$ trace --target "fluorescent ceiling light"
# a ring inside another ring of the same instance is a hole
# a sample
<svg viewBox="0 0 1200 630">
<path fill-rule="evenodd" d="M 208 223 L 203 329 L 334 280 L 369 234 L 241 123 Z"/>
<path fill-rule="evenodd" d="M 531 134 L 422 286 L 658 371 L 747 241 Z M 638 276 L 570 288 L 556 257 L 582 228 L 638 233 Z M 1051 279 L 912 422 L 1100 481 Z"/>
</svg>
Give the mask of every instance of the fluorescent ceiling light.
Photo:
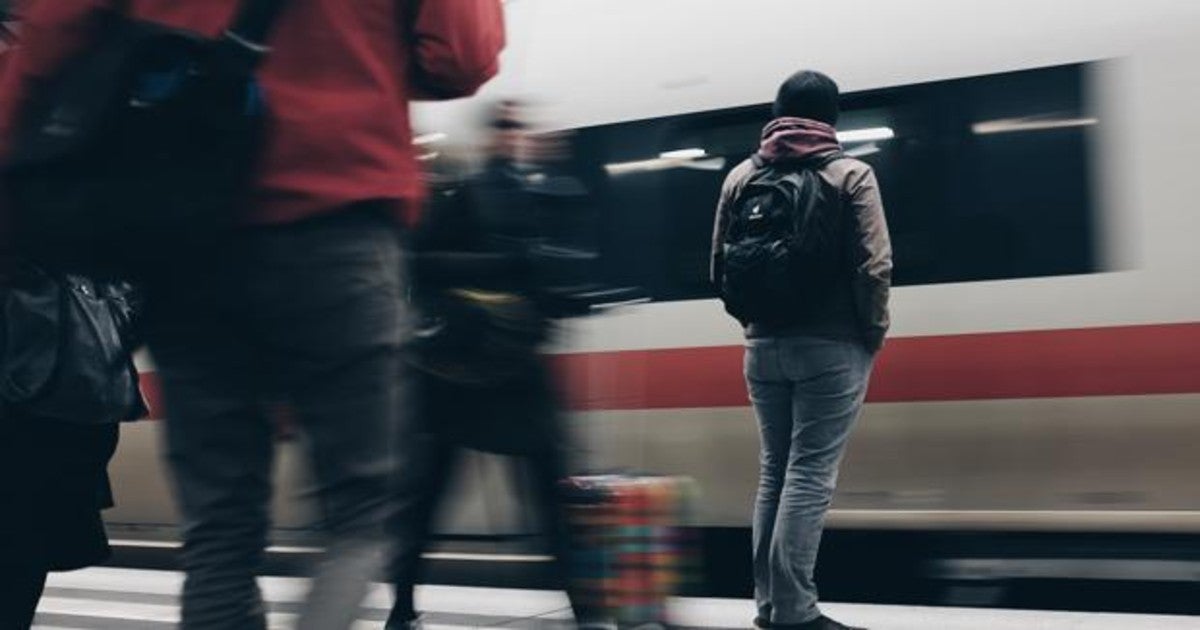
<svg viewBox="0 0 1200 630">
<path fill-rule="evenodd" d="M 710 159 L 690 161 L 679 165 L 680 168 L 692 170 L 709 171 L 720 171 L 725 168 L 727 161 L 724 157 L 717 157 Z"/>
<path fill-rule="evenodd" d="M 610 176 L 617 176 L 638 173 L 654 172 L 679 168 L 699 170 L 718 171 L 724 168 L 726 163 L 725 158 L 718 157 L 705 160 L 695 160 L 675 158 L 662 158 L 607 164 L 604 169 Z"/>
<path fill-rule="evenodd" d="M 420 146 L 442 142 L 448 138 L 447 134 L 439 132 L 416 136 L 413 140 L 413 144 Z"/>
<path fill-rule="evenodd" d="M 699 148 L 689 148 L 665 152 L 660 154 L 660 158 L 670 160 L 686 160 L 702 158 L 708 155 L 705 149 Z"/>
<path fill-rule="evenodd" d="M 1093 126 L 1099 123 L 1099 119 L 1092 117 L 1068 118 L 1046 118 L 1027 117 L 1023 118 L 1002 119 L 982 122 L 972 125 L 972 131 L 978 135 L 990 135 L 1004 133 L 1037 131 L 1080 127 Z"/>
<path fill-rule="evenodd" d="M 679 160 L 654 159 L 607 164 L 605 167 L 607 173 L 614 176 L 640 172 L 649 172 L 668 169 L 673 167 L 679 164 Z"/>
<path fill-rule="evenodd" d="M 638 172 L 650 172 L 682 167 L 688 167 L 697 163 L 692 161 L 709 157 L 706 150 L 699 148 L 689 148 L 664 152 L 657 158 L 609 164 L 604 167 L 610 175 L 620 175 Z M 723 166 L 724 162 L 723 158 L 716 158 Z"/>
<path fill-rule="evenodd" d="M 839 141 L 843 143 L 853 143 L 876 142 L 890 140 L 896 137 L 893 129 L 889 127 L 876 127 L 874 128 L 868 128 L 838 132 L 837 136 Z"/>
</svg>

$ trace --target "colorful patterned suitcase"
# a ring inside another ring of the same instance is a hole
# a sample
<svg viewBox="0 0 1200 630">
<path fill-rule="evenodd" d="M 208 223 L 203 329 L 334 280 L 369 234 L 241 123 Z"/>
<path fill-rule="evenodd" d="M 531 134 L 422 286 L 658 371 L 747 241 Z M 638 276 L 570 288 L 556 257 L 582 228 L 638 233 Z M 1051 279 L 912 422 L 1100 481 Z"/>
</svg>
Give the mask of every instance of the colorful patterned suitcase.
<svg viewBox="0 0 1200 630">
<path fill-rule="evenodd" d="M 698 575 L 696 544 L 688 525 L 697 494 L 695 484 L 689 479 L 674 477 L 607 475 L 572 478 L 566 482 L 574 545 L 572 564 L 574 587 L 588 615 L 626 628 L 656 624 L 667 625 L 667 600 L 680 592 Z"/>
</svg>

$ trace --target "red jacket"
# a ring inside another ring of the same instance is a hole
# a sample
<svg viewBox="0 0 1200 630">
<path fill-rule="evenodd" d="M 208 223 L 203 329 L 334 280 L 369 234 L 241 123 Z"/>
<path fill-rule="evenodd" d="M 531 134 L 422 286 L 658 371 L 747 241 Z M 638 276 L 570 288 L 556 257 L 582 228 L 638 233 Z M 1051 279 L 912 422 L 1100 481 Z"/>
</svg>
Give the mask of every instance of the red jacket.
<svg viewBox="0 0 1200 630">
<path fill-rule="evenodd" d="M 271 111 L 270 134 L 256 204 L 249 222 L 264 224 L 291 222 L 366 200 L 393 200 L 403 220 L 414 221 L 424 189 L 411 141 L 409 100 L 424 98 L 456 98 L 470 95 L 498 72 L 498 55 L 505 43 L 501 0 L 306 0 L 287 7 L 269 42 L 274 49 L 260 73 Z M 49 74 L 86 39 L 90 15 L 113 0 L 26 0 L 21 45 L 11 54 L 0 76 L 0 144 L 31 79 Z M 147 19 L 216 36 L 228 25 L 240 0 L 131 0 L 134 15 Z M 414 25 L 410 23 L 411 2 L 420 2 Z M 418 74 L 424 84 L 413 84 Z"/>
</svg>

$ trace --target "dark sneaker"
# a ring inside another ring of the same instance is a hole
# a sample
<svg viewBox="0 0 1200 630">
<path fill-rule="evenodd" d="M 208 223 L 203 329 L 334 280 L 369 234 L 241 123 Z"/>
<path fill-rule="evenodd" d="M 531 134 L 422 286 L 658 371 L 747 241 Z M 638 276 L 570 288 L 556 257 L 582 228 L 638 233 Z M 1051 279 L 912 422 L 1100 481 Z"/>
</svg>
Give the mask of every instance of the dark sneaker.
<svg viewBox="0 0 1200 630">
<path fill-rule="evenodd" d="M 801 630 L 868 630 L 864 628 L 848 626 L 823 615 L 814 620 L 804 624 L 800 624 L 792 627 Z"/>
<path fill-rule="evenodd" d="M 755 629 L 761 630 L 765 630 L 769 629 L 773 627 L 770 621 L 765 618 L 760 616 L 756 616 L 753 621 L 753 625 Z"/>
<path fill-rule="evenodd" d="M 799 624 L 772 624 L 768 626 L 773 630 L 868 630 L 864 628 L 848 626 L 823 615 L 821 617 L 805 623 Z"/>
<path fill-rule="evenodd" d="M 425 630 L 425 625 L 422 617 L 417 617 L 407 621 L 399 622 L 393 622 L 389 621 L 385 629 L 386 630 Z"/>
<path fill-rule="evenodd" d="M 577 626 L 578 630 L 618 630 L 618 624 L 612 620 L 604 619 L 586 619 L 577 622 Z"/>
</svg>

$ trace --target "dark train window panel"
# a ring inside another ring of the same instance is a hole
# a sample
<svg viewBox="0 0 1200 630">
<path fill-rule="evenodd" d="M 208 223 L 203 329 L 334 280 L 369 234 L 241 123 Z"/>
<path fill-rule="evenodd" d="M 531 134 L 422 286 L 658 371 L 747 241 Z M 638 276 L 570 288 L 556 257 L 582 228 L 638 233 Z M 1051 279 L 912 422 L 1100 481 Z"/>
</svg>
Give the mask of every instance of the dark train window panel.
<svg viewBox="0 0 1200 630">
<path fill-rule="evenodd" d="M 873 165 L 879 177 L 895 251 L 895 283 L 900 286 L 1082 274 L 1098 271 L 1091 166 L 1094 135 L 1102 121 L 1092 114 L 1086 97 L 1089 65 L 1079 64 L 883 89 L 845 95 L 839 129 L 848 152 Z M 611 281 L 641 286 L 656 300 L 698 299 L 714 295 L 707 276 L 713 211 L 725 175 L 754 149 L 771 110 L 765 105 L 585 128 L 576 135 L 579 152 L 589 164 L 598 206 L 599 243 Z"/>
</svg>

